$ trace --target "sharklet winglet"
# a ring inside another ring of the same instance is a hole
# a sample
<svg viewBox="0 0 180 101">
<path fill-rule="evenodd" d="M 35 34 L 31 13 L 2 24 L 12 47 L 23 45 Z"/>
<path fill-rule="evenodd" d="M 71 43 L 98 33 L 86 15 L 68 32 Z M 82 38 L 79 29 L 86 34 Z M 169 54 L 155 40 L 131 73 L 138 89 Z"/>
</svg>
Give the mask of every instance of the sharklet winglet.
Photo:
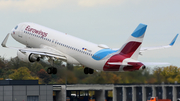
<svg viewBox="0 0 180 101">
<path fill-rule="evenodd" d="M 179 34 L 177 34 L 174 38 L 169 45 L 172 46 L 173 46 Z"/>
<path fill-rule="evenodd" d="M 9 35 L 9 33 L 8 33 L 2 43 L 1 42 L 2 47 L 8 47 L 6 45 Z"/>
</svg>

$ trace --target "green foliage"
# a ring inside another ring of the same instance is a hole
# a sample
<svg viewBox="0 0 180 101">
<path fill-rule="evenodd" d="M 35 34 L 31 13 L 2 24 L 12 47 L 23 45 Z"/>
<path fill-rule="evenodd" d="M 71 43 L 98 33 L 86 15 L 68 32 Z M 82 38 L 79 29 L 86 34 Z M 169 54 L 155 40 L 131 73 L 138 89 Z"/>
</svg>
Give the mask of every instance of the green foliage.
<svg viewBox="0 0 180 101">
<path fill-rule="evenodd" d="M 3 68 L 5 68 L 6 64 L 5 63 L 5 59 L 0 57 L 0 66 L 1 70 Z"/>
<path fill-rule="evenodd" d="M 156 82 L 157 83 L 162 83 L 160 82 L 169 83 L 174 83 L 176 80 L 179 84 L 180 82 L 180 68 L 179 68 L 175 66 L 169 66 L 165 67 L 157 68 L 155 69 L 153 74 L 156 79 L 157 77 Z"/>
<path fill-rule="evenodd" d="M 36 62 L 34 63 L 33 63 L 31 67 L 29 69 L 30 71 L 36 74 L 42 69 L 43 69 L 43 67 L 40 63 Z"/>
<path fill-rule="evenodd" d="M 72 64 L 67 63 L 67 69 L 72 71 L 74 67 L 73 66 Z"/>
<path fill-rule="evenodd" d="M 76 84 L 77 82 L 77 78 L 74 73 L 73 71 L 68 70 L 67 73 L 67 83 L 72 84 Z"/>
<path fill-rule="evenodd" d="M 51 76 L 48 74 L 47 73 L 44 69 L 42 69 L 37 73 L 38 77 L 42 79 L 43 83 L 48 84 L 51 80 Z"/>
<path fill-rule="evenodd" d="M 9 77 L 10 78 L 14 80 L 37 80 L 38 78 L 37 77 L 33 77 L 30 73 L 29 69 L 26 67 L 21 67 L 16 70 L 14 70 L 14 73 L 10 74 Z"/>
<path fill-rule="evenodd" d="M 75 84 L 79 83 L 84 84 L 98 84 L 96 83 L 103 84 L 109 84 L 138 83 L 163 83 L 161 82 L 168 83 L 174 83 L 176 80 L 179 84 L 180 82 L 180 69 L 176 66 L 158 67 L 153 70 L 148 69 L 144 70 L 129 72 L 98 72 L 94 71 L 94 74 L 90 75 L 89 73 L 88 75 L 84 74 L 84 67 L 80 66 L 74 66 L 68 63 L 66 67 L 62 66 L 62 61 L 58 60 L 58 59 L 54 61 L 54 66 L 57 67 L 58 71 L 56 75 L 52 74 L 51 75 L 47 74 L 46 69 L 51 66 L 42 62 L 26 63 L 21 61 L 16 57 L 9 60 L 5 60 L 4 58 L 0 57 L 0 78 L 1 80 L 5 79 L 10 78 L 14 80 L 39 80 L 39 83 L 42 84 Z"/>
</svg>

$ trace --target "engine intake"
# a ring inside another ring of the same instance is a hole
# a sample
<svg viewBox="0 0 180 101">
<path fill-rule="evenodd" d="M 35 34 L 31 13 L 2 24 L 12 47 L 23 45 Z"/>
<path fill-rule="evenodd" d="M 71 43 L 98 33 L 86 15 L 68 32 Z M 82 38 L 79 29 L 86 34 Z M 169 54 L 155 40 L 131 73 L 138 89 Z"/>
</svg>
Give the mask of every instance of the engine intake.
<svg viewBox="0 0 180 101">
<path fill-rule="evenodd" d="M 40 61 L 40 56 L 36 55 L 32 53 L 26 52 L 27 53 L 23 53 L 19 51 L 17 51 L 17 55 L 20 60 L 26 62 L 31 62 Z"/>
<path fill-rule="evenodd" d="M 39 57 L 36 55 L 31 53 L 29 56 L 29 61 L 31 62 L 40 61 L 40 57 Z"/>
</svg>

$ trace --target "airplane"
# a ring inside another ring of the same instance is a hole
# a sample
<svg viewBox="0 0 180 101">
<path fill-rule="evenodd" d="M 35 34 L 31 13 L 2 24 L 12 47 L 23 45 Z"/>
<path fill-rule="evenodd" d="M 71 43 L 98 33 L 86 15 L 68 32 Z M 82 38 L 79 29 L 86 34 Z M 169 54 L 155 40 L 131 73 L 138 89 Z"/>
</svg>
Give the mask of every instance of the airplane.
<svg viewBox="0 0 180 101">
<path fill-rule="evenodd" d="M 10 34 L 9 32 L 1 44 L 3 48 L 4 47 L 8 48 L 17 49 L 17 57 L 21 60 L 25 62 L 34 62 L 39 61 L 45 57 L 48 57 L 48 61 L 50 62 L 52 66 L 47 69 L 47 73 L 50 74 L 56 74 L 57 72 L 57 68 L 53 66 L 54 60 L 55 59 L 59 59 L 71 64 L 84 66 L 84 73 L 87 74 L 93 74 L 94 70 L 105 71 L 116 71 L 121 72 L 128 71 L 143 70 L 146 68 L 146 64 L 141 62 L 137 60 L 139 55 L 148 50 L 152 50 L 168 48 L 173 46 L 179 34 L 176 35 L 170 44 L 163 46 L 143 48 L 141 48 L 147 25 L 140 23 L 121 48 L 116 49 L 112 49 L 107 46 L 108 45 L 101 44 L 97 44 L 75 37 L 68 34 L 57 31 L 50 28 L 45 27 L 41 25 L 30 22 L 24 22 L 19 24 L 14 28 L 12 30 Z M 9 36 L 9 34 L 17 41 L 21 43 L 27 47 L 20 48 L 14 47 L 10 47 L 6 46 L 7 41 Z M 156 64 L 154 65 L 162 64 L 164 63 L 149 63 L 152 64 Z"/>
</svg>

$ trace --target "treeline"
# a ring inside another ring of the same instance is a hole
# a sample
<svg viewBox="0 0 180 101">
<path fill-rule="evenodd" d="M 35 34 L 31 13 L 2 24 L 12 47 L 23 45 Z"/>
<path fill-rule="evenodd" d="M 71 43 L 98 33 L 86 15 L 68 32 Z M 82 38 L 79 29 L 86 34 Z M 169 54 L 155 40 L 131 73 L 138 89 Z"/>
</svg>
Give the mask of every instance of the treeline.
<svg viewBox="0 0 180 101">
<path fill-rule="evenodd" d="M 27 63 L 21 61 L 16 57 L 9 60 L 5 60 L 4 58 L 0 57 L 0 80 L 12 79 L 13 80 L 39 80 L 39 84 L 78 84 L 76 83 L 83 84 L 110 84 L 137 83 L 176 83 L 174 82 L 180 83 L 180 70 L 177 66 L 157 67 L 153 69 L 149 69 L 139 71 L 127 72 L 99 72 L 95 71 L 93 75 L 88 75 L 84 74 L 84 68 L 81 66 L 75 66 L 68 64 L 65 67 L 62 62 L 63 61 L 56 60 L 54 64 L 58 69 L 58 73 L 56 75 L 52 74 L 50 75 L 46 73 L 46 69 L 51 66 L 43 62 Z"/>
</svg>

